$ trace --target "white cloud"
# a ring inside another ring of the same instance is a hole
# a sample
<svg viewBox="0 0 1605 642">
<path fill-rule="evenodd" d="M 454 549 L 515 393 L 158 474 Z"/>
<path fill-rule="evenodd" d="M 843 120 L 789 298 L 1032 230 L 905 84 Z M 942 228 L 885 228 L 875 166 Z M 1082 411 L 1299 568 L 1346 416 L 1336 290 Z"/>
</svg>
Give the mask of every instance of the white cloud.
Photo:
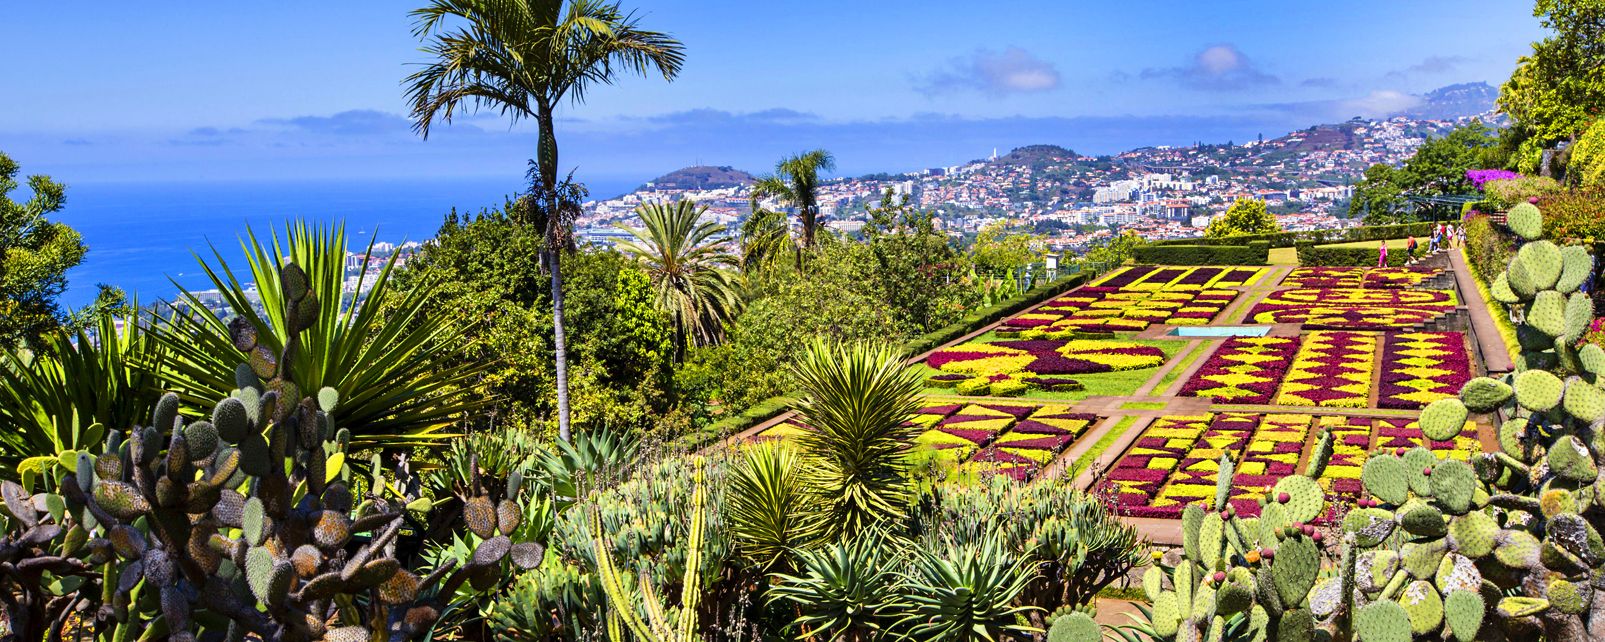
<svg viewBox="0 0 1605 642">
<path fill-rule="evenodd" d="M 1017 93 L 1032 93 L 1053 90 L 1061 85 L 1061 75 L 1054 65 L 1019 47 L 1009 47 L 1001 51 L 979 50 L 967 57 L 955 58 L 946 67 L 917 80 L 915 85 L 922 93 L 935 94 L 961 90 L 974 90 L 999 95 Z"/>
<path fill-rule="evenodd" d="M 1280 78 L 1263 71 L 1245 54 L 1232 44 L 1219 44 L 1207 47 L 1196 54 L 1188 65 L 1176 67 L 1144 69 L 1139 76 L 1144 79 L 1175 79 L 1188 88 L 1209 91 L 1235 91 L 1259 86 L 1280 84 Z"/>
</svg>

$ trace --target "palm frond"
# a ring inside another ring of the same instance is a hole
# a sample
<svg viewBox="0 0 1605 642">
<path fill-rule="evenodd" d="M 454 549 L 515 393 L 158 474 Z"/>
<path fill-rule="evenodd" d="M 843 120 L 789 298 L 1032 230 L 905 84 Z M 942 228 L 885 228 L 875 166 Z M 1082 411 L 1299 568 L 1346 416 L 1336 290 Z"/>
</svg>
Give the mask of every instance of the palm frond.
<svg viewBox="0 0 1605 642">
<path fill-rule="evenodd" d="M 640 206 L 635 210 L 643 228 L 625 228 L 635 239 L 618 244 L 618 249 L 641 263 L 652 283 L 657 307 L 672 319 L 680 346 L 713 344 L 722 336 L 724 324 L 735 316 L 741 303 L 734 271 L 736 257 L 727 251 L 728 243 L 720 237 L 726 229 L 721 225 L 701 219 L 707 208 L 690 201 L 679 201 L 672 204 L 658 203 Z"/>
</svg>

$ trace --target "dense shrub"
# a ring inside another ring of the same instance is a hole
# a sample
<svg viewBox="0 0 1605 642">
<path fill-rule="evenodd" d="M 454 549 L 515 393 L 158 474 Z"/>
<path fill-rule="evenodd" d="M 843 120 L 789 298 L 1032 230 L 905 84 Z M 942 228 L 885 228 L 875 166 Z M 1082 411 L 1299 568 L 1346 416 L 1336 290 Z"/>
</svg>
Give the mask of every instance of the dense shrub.
<svg viewBox="0 0 1605 642">
<path fill-rule="evenodd" d="M 1433 222 L 1417 222 L 1392 225 L 1369 226 L 1331 230 L 1312 230 L 1253 235 L 1245 235 L 1214 239 L 1206 238 L 1173 239 L 1157 241 L 1153 245 L 1241 245 L 1255 241 L 1266 241 L 1273 247 L 1292 247 L 1300 243 L 1321 244 L 1399 238 L 1407 236 L 1421 236 L 1430 234 Z"/>
<path fill-rule="evenodd" d="M 1586 188 L 1605 188 L 1605 119 L 1597 119 L 1584 133 L 1571 148 L 1571 153 L 1567 176 L 1569 183 Z"/>
<path fill-rule="evenodd" d="M 1321 246 L 1310 244 L 1298 244 L 1295 249 L 1301 266 L 1376 266 L 1378 261 L 1378 247 L 1345 247 Z M 1407 252 L 1401 250 L 1391 250 L 1388 256 L 1388 266 L 1401 266 L 1405 264 Z"/>
<path fill-rule="evenodd" d="M 1268 261 L 1270 241 L 1256 240 L 1243 245 L 1155 245 L 1137 248 L 1133 251 L 1135 260 L 1140 263 L 1163 265 L 1265 265 Z M 1239 239 L 1244 237 L 1233 237 Z"/>
<path fill-rule="evenodd" d="M 1488 181 L 1484 187 L 1485 200 L 1482 208 L 1497 211 L 1504 211 L 1518 203 L 1527 202 L 1529 198 L 1547 196 L 1562 191 L 1561 186 L 1553 178 L 1538 176 L 1525 176 L 1515 178 Z"/>
<path fill-rule="evenodd" d="M 1605 189 L 1590 189 L 1555 193 L 1541 198 L 1538 204 L 1544 214 L 1544 231 L 1546 236 L 1559 240 L 1593 238 L 1605 238 Z"/>
<path fill-rule="evenodd" d="M 1464 224 L 1466 237 L 1465 250 L 1469 264 L 1483 282 L 1489 282 L 1505 268 L 1512 250 L 1511 240 L 1504 235 L 1503 231 L 1495 226 L 1487 215 L 1478 215 L 1467 218 Z"/>
</svg>

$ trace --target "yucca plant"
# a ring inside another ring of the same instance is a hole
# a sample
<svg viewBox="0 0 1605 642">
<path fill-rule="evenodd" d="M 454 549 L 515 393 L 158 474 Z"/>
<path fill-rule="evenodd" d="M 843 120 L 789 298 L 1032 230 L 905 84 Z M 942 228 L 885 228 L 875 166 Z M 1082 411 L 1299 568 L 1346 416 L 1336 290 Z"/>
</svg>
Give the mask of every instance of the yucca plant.
<svg viewBox="0 0 1605 642">
<path fill-rule="evenodd" d="M 764 443 L 750 448 L 731 471 L 723 508 L 730 534 L 743 558 L 762 572 L 784 567 L 791 553 L 814 545 L 825 528 L 824 516 L 819 509 L 819 499 L 808 484 L 807 462 L 795 449 L 783 444 Z"/>
<path fill-rule="evenodd" d="M 907 421 L 921 404 L 922 378 L 914 369 L 904 365 L 902 356 L 890 348 L 862 343 L 841 344 L 817 339 L 795 365 L 793 374 L 802 394 L 794 406 L 811 428 L 796 439 L 801 451 L 814 462 L 812 484 L 823 497 L 827 513 L 827 535 L 833 539 L 855 534 L 883 521 L 903 517 L 911 498 L 907 456 L 919 429 Z"/>
<path fill-rule="evenodd" d="M 156 373 L 132 367 L 132 361 L 160 362 L 162 351 L 139 319 L 130 317 L 120 329 L 113 314 L 101 311 L 90 328 L 72 334 L 59 330 L 43 336 L 38 353 L 19 348 L 0 348 L 0 432 L 0 478 L 19 479 L 19 468 L 38 471 L 39 465 L 23 465 L 24 461 L 48 462 L 62 452 L 100 446 L 106 434 L 103 426 L 128 426 L 149 418 L 159 386 Z"/>
<path fill-rule="evenodd" d="M 909 638 L 932 642 L 962 642 L 1016 639 L 1030 634 L 1041 633 L 1041 629 L 1021 624 L 1021 616 L 1039 609 L 1028 606 L 1017 606 L 1017 599 L 1036 575 L 1030 556 L 1015 556 L 1005 548 L 997 537 L 989 537 L 977 543 L 959 546 L 948 545 L 943 551 L 917 547 L 913 562 L 905 577 L 894 609 L 902 614 L 899 626 Z"/>
<path fill-rule="evenodd" d="M 352 449 L 426 445 L 451 436 L 446 429 L 465 413 L 488 403 L 471 389 L 490 367 L 487 363 L 454 363 L 445 356 L 462 337 L 460 325 L 451 322 L 449 311 L 429 308 L 431 284 L 422 282 L 406 292 L 390 287 L 396 254 L 382 261 L 373 258 L 371 241 L 363 255 L 355 292 L 345 292 L 347 241 L 344 224 L 328 227 L 295 222 L 263 243 L 251 229 L 241 241 L 254 290 L 230 266 L 214 246 L 215 265 L 197 256 L 198 262 L 229 307 L 229 313 L 255 328 L 261 350 L 282 351 L 289 325 L 280 278 L 281 266 L 291 259 L 304 270 L 317 316 L 301 336 L 300 348 L 287 356 L 283 365 L 304 389 L 335 388 L 342 402 L 334 414 L 335 423 L 352 431 Z M 176 358 L 165 364 L 144 364 L 162 370 L 170 388 L 192 403 L 211 404 L 226 398 L 234 387 L 238 353 L 230 337 L 229 321 L 208 313 L 196 293 L 183 289 L 178 299 L 188 310 L 174 313 L 152 329 L 157 338 Z"/>
<path fill-rule="evenodd" d="M 843 542 L 830 544 L 819 550 L 798 552 L 799 575 L 775 574 L 779 583 L 770 588 L 767 595 L 771 603 L 783 603 L 797 614 L 790 625 L 798 640 L 826 640 L 848 642 L 867 642 L 888 638 L 888 627 L 893 621 L 889 611 L 896 596 L 899 579 L 896 569 L 906 542 L 900 542 L 877 530 L 868 532 Z"/>
</svg>

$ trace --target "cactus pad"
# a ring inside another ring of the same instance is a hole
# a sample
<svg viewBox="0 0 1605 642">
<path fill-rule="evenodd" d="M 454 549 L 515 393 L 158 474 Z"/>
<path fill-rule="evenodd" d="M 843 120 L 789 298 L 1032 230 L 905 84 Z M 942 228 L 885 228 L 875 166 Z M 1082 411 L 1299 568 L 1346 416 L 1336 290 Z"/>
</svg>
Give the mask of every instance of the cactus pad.
<svg viewBox="0 0 1605 642">
<path fill-rule="evenodd" d="M 1507 226 L 1524 240 L 1531 241 L 1541 238 L 1543 233 L 1543 221 L 1539 208 L 1529 203 L 1518 203 L 1507 212 Z"/>
<path fill-rule="evenodd" d="M 1575 343 L 1586 333 L 1594 316 L 1594 307 L 1592 299 L 1588 295 L 1578 292 L 1574 292 L 1567 298 L 1564 310 L 1564 325 L 1563 332 L 1559 337 L 1569 343 Z"/>
<path fill-rule="evenodd" d="M 343 546 L 350 537 L 351 533 L 351 522 L 345 514 L 327 509 L 318 514 L 312 528 L 313 539 L 319 547 L 326 549 L 337 549 Z"/>
<path fill-rule="evenodd" d="M 1273 495 L 1287 494 L 1289 501 L 1284 504 L 1289 520 L 1303 522 L 1313 522 L 1324 514 L 1325 506 L 1325 494 L 1319 483 L 1312 479 L 1301 475 L 1290 475 L 1279 480 L 1271 491 Z"/>
<path fill-rule="evenodd" d="M 1579 378 L 1574 377 L 1569 380 L 1566 387 L 1563 400 L 1563 407 L 1571 416 L 1584 423 L 1593 423 L 1605 417 L 1605 391 Z"/>
<path fill-rule="evenodd" d="M 95 504 L 113 516 L 124 521 L 130 521 L 150 511 L 151 507 L 147 499 L 131 484 L 118 481 L 102 481 L 93 487 L 93 496 Z"/>
<path fill-rule="evenodd" d="M 174 426 L 178 416 L 179 406 L 179 399 L 176 394 L 169 392 L 162 395 L 154 408 L 152 418 L 152 426 L 158 430 L 163 431 L 171 430 Z"/>
<path fill-rule="evenodd" d="M 1369 458 L 1362 467 L 1362 484 L 1368 492 L 1385 502 L 1396 505 L 1402 504 L 1409 498 L 1408 465 L 1400 458 L 1393 455 L 1380 455 Z"/>
<path fill-rule="evenodd" d="M 272 605 L 278 604 L 286 597 L 292 578 L 292 568 L 288 562 L 276 559 L 270 551 L 261 547 L 252 547 L 247 554 L 245 571 L 246 579 L 252 593 L 261 602 Z"/>
<path fill-rule="evenodd" d="M 1470 510 L 1475 492 L 1478 488 L 1476 474 L 1469 463 L 1453 459 L 1438 462 L 1434 467 L 1430 478 L 1433 496 L 1446 511 L 1452 514 L 1463 514 Z"/>
<path fill-rule="evenodd" d="M 1372 508 L 1357 508 L 1348 512 L 1343 519 L 1343 530 L 1355 535 L 1357 545 L 1363 548 L 1372 548 L 1382 543 L 1393 531 L 1396 523 L 1392 514 L 1384 510 Z"/>
<path fill-rule="evenodd" d="M 1456 642 L 1473 642 L 1481 628 L 1486 609 L 1485 603 L 1478 591 L 1461 591 L 1450 592 L 1444 602 L 1444 620 Z"/>
<path fill-rule="evenodd" d="M 1272 566 L 1272 573 L 1278 594 L 1284 604 L 1294 605 L 1302 602 L 1314 584 L 1320 565 L 1319 553 L 1313 541 L 1309 537 L 1296 536 L 1284 540 L 1277 550 Z"/>
<path fill-rule="evenodd" d="M 1437 630 L 1443 621 L 1443 604 L 1436 589 L 1428 581 L 1418 580 L 1408 585 L 1401 594 L 1398 601 L 1408 616 L 1411 632 L 1417 635 L 1423 635 Z"/>
<path fill-rule="evenodd" d="M 1552 472 L 1564 479 L 1579 482 L 1593 482 L 1599 473 L 1587 446 L 1574 436 L 1566 435 L 1556 440 L 1547 452 L 1547 460 Z"/>
<path fill-rule="evenodd" d="M 1563 264 L 1562 252 L 1558 246 L 1546 239 L 1522 245 L 1516 256 L 1516 260 L 1522 262 L 1537 289 L 1544 290 L 1554 288 L 1561 275 Z"/>
<path fill-rule="evenodd" d="M 245 404 L 237 398 L 230 397 L 224 399 L 215 406 L 212 416 L 212 422 L 220 438 L 231 443 L 239 443 L 245 439 L 250 430 L 250 423 L 248 414 Z"/>
<path fill-rule="evenodd" d="M 1430 496 L 1432 491 L 1429 474 L 1431 469 L 1439 462 L 1436 457 L 1428 448 L 1417 446 L 1406 451 L 1402 458 L 1406 466 L 1406 476 L 1411 492 L 1421 496 Z"/>
<path fill-rule="evenodd" d="M 463 518 L 465 523 L 474 534 L 485 539 L 492 537 L 497 529 L 497 513 L 489 499 L 475 496 L 468 499 L 465 503 L 463 509 Z"/>
<path fill-rule="evenodd" d="M 1526 321 L 1528 325 L 1551 337 L 1563 336 L 1566 328 L 1566 319 L 1565 314 L 1566 300 L 1564 295 L 1552 290 L 1544 290 L 1537 293 L 1533 301 L 1529 306 L 1526 313 Z"/>
<path fill-rule="evenodd" d="M 1446 531 L 1447 524 L 1443 514 L 1437 507 L 1427 503 L 1414 500 L 1400 509 L 1399 522 L 1401 527 L 1407 532 L 1417 537 L 1441 537 Z"/>
<path fill-rule="evenodd" d="M 1091 617 L 1084 613 L 1077 612 L 1055 618 L 1048 632 L 1048 642 L 1099 642 L 1102 638 L 1102 632 L 1100 627 Z"/>
<path fill-rule="evenodd" d="M 1521 297 L 1514 292 L 1508 280 L 1508 273 L 1502 270 L 1500 273 L 1490 285 L 1490 294 L 1496 301 L 1506 304 L 1515 304 L 1521 302 Z"/>
<path fill-rule="evenodd" d="M 1450 553 L 1443 558 L 1434 579 L 1434 585 L 1440 594 L 1447 594 L 1456 590 L 1475 591 L 1480 590 L 1483 580 L 1481 573 L 1470 558 L 1456 553 Z"/>
<path fill-rule="evenodd" d="M 1427 437 L 1436 441 L 1449 441 L 1461 433 L 1468 415 L 1468 407 L 1457 398 L 1444 398 L 1431 403 L 1422 412 L 1419 419 L 1420 428 Z"/>
<path fill-rule="evenodd" d="M 1178 595 L 1174 592 L 1167 592 L 1162 594 L 1153 602 L 1152 615 L 1152 624 L 1155 631 L 1162 637 L 1169 638 L 1177 634 L 1181 620 L 1181 615 L 1178 603 Z"/>
<path fill-rule="evenodd" d="M 1459 399 L 1470 412 L 1484 413 L 1491 412 L 1505 403 L 1513 397 L 1514 391 L 1510 386 L 1496 379 L 1488 377 L 1479 377 L 1471 380 L 1462 388 Z"/>
<path fill-rule="evenodd" d="M 246 543 L 251 546 L 260 546 L 266 537 L 268 520 L 263 503 L 259 498 L 253 496 L 245 501 L 241 516 L 241 525 L 243 537 Z"/>
<path fill-rule="evenodd" d="M 1412 635 L 1411 622 L 1408 614 L 1402 606 L 1393 601 L 1378 601 L 1360 608 L 1354 618 L 1354 626 L 1360 642 L 1410 642 Z"/>
<path fill-rule="evenodd" d="M 1449 546 L 1444 539 L 1431 539 L 1422 541 L 1406 542 L 1400 548 L 1400 567 L 1413 578 L 1422 579 L 1428 579 L 1434 577 L 1442 559 L 1447 552 Z"/>
<path fill-rule="evenodd" d="M 1495 538 L 1498 533 L 1498 525 L 1492 517 L 1481 511 L 1472 511 L 1458 517 L 1450 522 L 1448 533 L 1455 545 L 1457 551 L 1461 554 L 1474 559 L 1479 559 L 1492 553 L 1496 542 Z"/>
<path fill-rule="evenodd" d="M 1543 413 L 1555 408 L 1561 402 L 1564 385 L 1560 379 L 1550 372 L 1543 370 L 1527 370 L 1517 375 L 1515 382 L 1516 397 L 1519 404 L 1529 411 Z"/>
</svg>

